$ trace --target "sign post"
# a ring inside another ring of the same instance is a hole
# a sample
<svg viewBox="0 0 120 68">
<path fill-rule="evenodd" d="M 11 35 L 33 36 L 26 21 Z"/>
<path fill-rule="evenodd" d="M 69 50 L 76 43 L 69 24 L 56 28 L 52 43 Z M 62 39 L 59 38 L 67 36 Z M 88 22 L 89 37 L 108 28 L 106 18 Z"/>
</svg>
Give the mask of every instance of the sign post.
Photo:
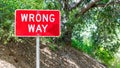
<svg viewBox="0 0 120 68">
<path fill-rule="evenodd" d="M 36 37 L 36 68 L 40 68 L 40 62 L 39 64 L 40 60 L 40 48 L 39 50 L 40 46 L 40 42 L 39 37 Z"/>
<path fill-rule="evenodd" d="M 18 37 L 36 37 L 36 68 L 40 68 L 40 41 L 39 37 L 59 37 L 60 35 L 60 11 L 58 10 L 26 10 L 18 9 L 20 10 L 16 10 L 15 13 L 15 35 Z"/>
</svg>

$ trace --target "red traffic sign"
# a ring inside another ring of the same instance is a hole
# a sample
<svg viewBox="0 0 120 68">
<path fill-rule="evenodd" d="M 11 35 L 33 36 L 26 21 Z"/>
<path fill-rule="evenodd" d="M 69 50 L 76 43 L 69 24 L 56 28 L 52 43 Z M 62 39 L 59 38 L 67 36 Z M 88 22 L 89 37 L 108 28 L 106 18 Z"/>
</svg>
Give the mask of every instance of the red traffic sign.
<svg viewBox="0 0 120 68">
<path fill-rule="evenodd" d="M 16 10 L 15 13 L 15 35 L 19 37 L 29 37 L 40 36 L 49 37 L 53 37 L 60 36 L 60 11 L 58 10 Z"/>
</svg>

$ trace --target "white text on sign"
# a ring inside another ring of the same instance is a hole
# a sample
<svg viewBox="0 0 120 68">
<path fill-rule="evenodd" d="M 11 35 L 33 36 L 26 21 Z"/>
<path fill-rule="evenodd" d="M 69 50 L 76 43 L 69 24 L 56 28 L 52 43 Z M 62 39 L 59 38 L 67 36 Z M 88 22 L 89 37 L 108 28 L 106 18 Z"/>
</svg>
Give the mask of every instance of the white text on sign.
<svg viewBox="0 0 120 68">
<path fill-rule="evenodd" d="M 21 21 L 24 22 L 35 22 L 35 21 L 39 23 L 40 22 L 50 22 L 48 21 L 53 22 L 55 21 L 54 14 L 49 14 L 51 15 L 45 14 L 35 14 L 37 15 L 33 14 L 21 14 Z M 41 24 L 43 25 L 39 25 L 35 26 L 35 24 L 28 24 L 28 28 L 29 32 L 34 32 L 32 33 L 37 32 L 46 32 L 46 31 L 48 24 L 45 25 Z"/>
<path fill-rule="evenodd" d="M 55 21 L 54 14 L 35 14 L 37 15 L 33 14 L 21 14 L 21 18 L 22 20 L 20 21 L 25 22 L 36 22 L 34 21 L 39 22 L 49 22 L 47 21 L 54 22 Z"/>
</svg>

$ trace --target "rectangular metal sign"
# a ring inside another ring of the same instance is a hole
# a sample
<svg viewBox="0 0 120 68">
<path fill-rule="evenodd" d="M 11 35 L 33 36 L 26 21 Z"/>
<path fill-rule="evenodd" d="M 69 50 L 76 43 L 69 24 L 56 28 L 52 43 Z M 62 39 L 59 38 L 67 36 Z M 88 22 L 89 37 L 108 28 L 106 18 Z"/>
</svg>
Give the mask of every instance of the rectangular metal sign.
<svg viewBox="0 0 120 68">
<path fill-rule="evenodd" d="M 53 37 L 60 36 L 60 11 L 58 10 L 26 10 L 18 9 L 20 10 L 16 10 L 15 13 L 15 35 L 19 37 L 34 37 L 38 36 L 42 37 L 40 36 L 47 37 Z"/>
</svg>

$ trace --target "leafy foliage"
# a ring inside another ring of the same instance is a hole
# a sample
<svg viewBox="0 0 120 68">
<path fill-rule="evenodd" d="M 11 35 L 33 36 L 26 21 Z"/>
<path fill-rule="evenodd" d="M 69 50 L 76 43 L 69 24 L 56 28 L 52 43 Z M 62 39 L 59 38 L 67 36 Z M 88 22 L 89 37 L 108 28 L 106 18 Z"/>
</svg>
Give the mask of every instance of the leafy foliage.
<svg viewBox="0 0 120 68">
<path fill-rule="evenodd" d="M 78 21 L 85 24 L 81 25 L 83 24 L 77 24 L 74 26 L 72 38 L 72 43 L 73 47 L 74 47 L 85 52 L 89 54 L 95 58 L 99 60 L 104 63 L 108 64 L 109 67 L 112 64 L 111 61 L 114 61 L 114 55 L 118 50 L 118 49 L 120 46 L 120 38 L 119 34 L 120 30 L 119 31 L 120 25 L 120 23 L 116 20 L 119 19 L 120 14 L 119 16 L 119 14 L 117 10 L 116 12 L 116 7 L 110 6 L 103 8 L 97 8 L 92 10 L 88 13 L 84 15 L 84 20 Z M 88 15 L 89 13 L 89 17 Z"/>
<path fill-rule="evenodd" d="M 37 8 L 41 9 L 45 6 L 43 6 L 44 2 L 41 0 L 40 1 L 34 0 L 35 1 L 31 0 L 28 1 L 24 0 L 19 1 L 17 0 L 10 0 L 12 1 L 8 0 L 1 0 L 0 6 L 1 4 L 0 9 L 0 41 L 1 39 L 4 43 L 5 44 L 9 41 L 14 38 L 15 41 L 20 41 L 20 38 L 19 40 L 16 36 L 15 38 L 14 31 L 14 14 L 16 9 L 39 9 Z"/>
</svg>

